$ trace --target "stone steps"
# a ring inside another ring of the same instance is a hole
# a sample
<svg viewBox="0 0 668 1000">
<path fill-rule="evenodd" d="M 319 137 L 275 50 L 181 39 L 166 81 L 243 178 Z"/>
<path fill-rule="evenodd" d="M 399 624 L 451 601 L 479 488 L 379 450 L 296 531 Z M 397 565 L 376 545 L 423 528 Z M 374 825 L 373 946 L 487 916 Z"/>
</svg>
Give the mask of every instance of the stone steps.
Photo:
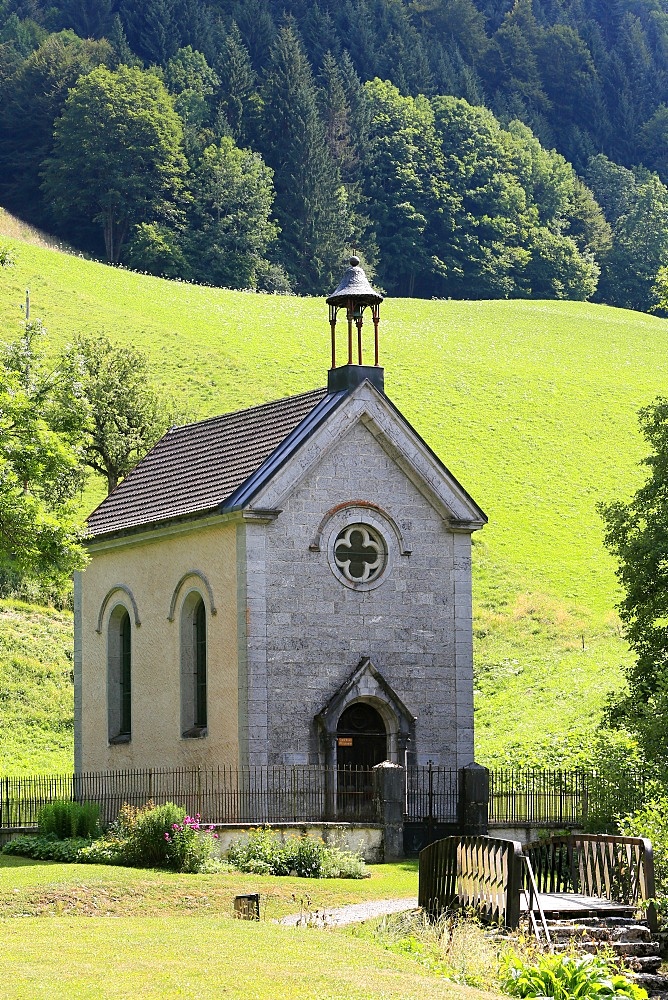
<svg viewBox="0 0 668 1000">
<path fill-rule="evenodd" d="M 550 919 L 546 921 L 555 951 L 565 951 L 574 946 L 578 951 L 593 953 L 605 947 L 613 952 L 633 974 L 634 980 L 649 992 L 649 996 L 668 1000 L 668 977 L 659 973 L 662 960 L 660 943 L 652 934 L 647 924 L 634 918 L 616 916 L 604 918 L 586 917 L 578 919 Z"/>
</svg>

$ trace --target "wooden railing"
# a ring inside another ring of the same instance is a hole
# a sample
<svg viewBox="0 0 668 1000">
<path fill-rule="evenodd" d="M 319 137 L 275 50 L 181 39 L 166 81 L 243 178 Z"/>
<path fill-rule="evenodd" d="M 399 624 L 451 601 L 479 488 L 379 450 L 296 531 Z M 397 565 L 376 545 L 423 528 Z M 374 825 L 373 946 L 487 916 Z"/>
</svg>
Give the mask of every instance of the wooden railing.
<svg viewBox="0 0 668 1000">
<path fill-rule="evenodd" d="M 618 904 L 647 908 L 647 919 L 652 929 L 656 929 L 656 912 L 652 902 L 655 892 L 653 860 L 651 842 L 645 838 L 587 835 L 550 837 L 547 841 L 530 845 L 526 850 L 535 876 L 538 891 L 542 893 L 578 893 L 585 896 L 602 898 Z"/>
<path fill-rule="evenodd" d="M 458 908 L 474 908 L 483 920 L 500 923 L 510 928 L 518 927 L 520 911 L 520 893 L 522 881 L 522 849 L 519 842 L 483 837 L 447 837 L 425 848 L 419 855 L 419 904 L 434 918 L 448 910 Z"/>
</svg>

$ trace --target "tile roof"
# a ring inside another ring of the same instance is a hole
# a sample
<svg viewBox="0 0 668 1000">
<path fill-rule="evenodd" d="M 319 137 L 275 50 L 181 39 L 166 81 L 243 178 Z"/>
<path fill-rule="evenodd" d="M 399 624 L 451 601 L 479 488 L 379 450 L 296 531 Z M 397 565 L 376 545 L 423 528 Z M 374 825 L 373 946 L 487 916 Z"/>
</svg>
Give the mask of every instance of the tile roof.
<svg viewBox="0 0 668 1000">
<path fill-rule="evenodd" d="M 87 519 L 88 534 L 94 537 L 135 529 L 164 521 L 235 506 L 227 502 L 237 493 L 240 499 L 248 499 L 249 490 L 239 490 L 267 460 L 271 471 L 275 470 L 293 449 L 286 447 L 288 437 L 293 448 L 300 444 L 299 431 L 301 423 L 309 432 L 319 421 L 313 413 L 317 408 L 323 419 L 346 393 L 327 394 L 325 389 L 320 389 L 179 427 L 172 428 Z"/>
</svg>

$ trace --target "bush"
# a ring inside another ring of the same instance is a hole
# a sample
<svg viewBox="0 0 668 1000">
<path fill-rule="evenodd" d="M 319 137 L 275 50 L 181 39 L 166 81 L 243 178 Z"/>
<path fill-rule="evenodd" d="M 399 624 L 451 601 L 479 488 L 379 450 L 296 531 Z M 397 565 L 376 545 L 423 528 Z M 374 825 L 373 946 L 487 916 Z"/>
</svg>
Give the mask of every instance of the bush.
<svg viewBox="0 0 668 1000">
<path fill-rule="evenodd" d="M 170 868 L 175 871 L 188 873 L 218 870 L 219 866 L 211 861 L 215 835 L 210 827 L 202 827 L 198 817 L 185 816 L 185 810 L 172 803 L 157 807 L 152 804 L 140 809 L 128 806 L 123 807 L 117 821 L 106 835 L 92 842 L 80 836 L 59 839 L 73 816 L 91 821 L 92 812 L 82 809 L 80 815 L 60 807 L 74 804 L 60 802 L 50 804 L 59 808 L 44 809 L 40 814 L 44 827 L 53 827 L 41 835 L 16 837 L 5 846 L 4 853 L 26 856 L 42 860 L 123 865 L 138 867 Z"/>
<path fill-rule="evenodd" d="M 207 868 L 212 854 L 214 835 L 211 827 L 201 827 L 199 815 L 194 817 L 186 816 L 185 809 L 172 803 L 159 806 L 149 803 L 145 807 L 139 808 L 123 805 L 116 822 L 105 837 L 95 841 L 80 852 L 80 860 L 89 862 L 118 864 L 136 867 L 170 868 L 179 872 L 200 872 Z"/>
<path fill-rule="evenodd" d="M 320 840 L 315 840 L 304 835 L 281 842 L 279 835 L 267 828 L 259 828 L 249 832 L 247 839 L 236 841 L 230 846 L 228 857 L 229 863 L 240 871 L 261 875 L 290 875 L 308 878 L 359 878 L 368 877 L 369 873 L 361 856 L 325 844 Z"/>
<path fill-rule="evenodd" d="M 195 817 L 185 816 L 182 823 L 174 823 L 171 830 L 164 834 L 168 866 L 179 872 L 195 873 L 203 871 L 211 857 L 213 846 L 213 839 L 218 836 L 213 832 L 213 827 L 202 828 L 200 824 L 200 817 L 197 813 Z"/>
<path fill-rule="evenodd" d="M 15 258 L 9 247 L 3 244 L 0 244 L 0 267 L 12 267 L 15 263 Z"/>
<path fill-rule="evenodd" d="M 180 824 L 185 818 L 185 809 L 170 802 L 158 807 L 150 803 L 142 808 L 136 808 L 125 805 L 121 809 L 116 829 L 112 831 L 112 835 L 117 832 L 119 840 L 123 842 L 122 852 L 126 864 L 139 867 L 168 867 L 167 842 L 165 838 L 175 824 Z"/>
<path fill-rule="evenodd" d="M 623 836 L 646 837 L 652 841 L 656 893 L 658 897 L 668 897 L 668 798 L 658 798 L 649 802 L 640 809 L 618 820 L 618 825 Z"/>
<path fill-rule="evenodd" d="M 90 843 L 82 838 L 59 839 L 53 835 L 42 836 L 20 835 L 9 841 L 3 848 L 2 854 L 27 857 L 39 860 L 49 860 L 70 863 L 80 861 L 80 850 Z"/>
<path fill-rule="evenodd" d="M 69 800 L 56 800 L 47 804 L 40 809 L 38 815 L 38 827 L 40 835 L 44 837 L 52 836 L 62 840 L 70 838 L 91 838 L 99 834 L 99 819 L 100 807 L 95 803 L 88 802 L 80 803 Z"/>
<path fill-rule="evenodd" d="M 501 984 L 505 992 L 515 997 L 527 998 L 550 997 L 556 1000 L 610 1000 L 614 998 L 633 1000 L 646 1000 L 647 992 L 617 972 L 613 961 L 604 956 L 587 954 L 581 958 L 566 954 L 544 955 L 532 964 L 511 953 L 504 961 L 501 972 Z"/>
</svg>

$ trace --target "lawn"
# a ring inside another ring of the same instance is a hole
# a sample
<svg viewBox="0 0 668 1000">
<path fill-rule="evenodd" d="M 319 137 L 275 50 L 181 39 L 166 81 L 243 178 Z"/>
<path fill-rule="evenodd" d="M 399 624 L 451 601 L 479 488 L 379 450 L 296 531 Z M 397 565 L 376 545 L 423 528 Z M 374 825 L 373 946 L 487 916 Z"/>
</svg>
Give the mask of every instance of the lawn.
<svg viewBox="0 0 668 1000">
<path fill-rule="evenodd" d="M 244 923 L 213 916 L 194 921 L 188 917 L 103 919 L 89 922 L 76 918 L 0 920 L 2 996 L 8 1000 L 43 1000 L 66 997 L 70 1000 L 135 1000 L 139 998 L 243 998 L 247 1000 L 432 1000 L 481 1000 L 491 994 L 453 984 L 427 971 L 411 958 L 395 954 L 368 940 L 359 940 L 343 932 L 283 928 L 267 923 Z"/>
<path fill-rule="evenodd" d="M 417 861 L 409 860 L 392 864 L 370 866 L 371 877 L 367 879 L 309 879 L 238 874 L 195 875 L 100 865 L 62 864 L 0 855 L 0 917 L 55 916 L 145 916 L 158 917 L 231 915 L 234 897 L 239 894 L 260 892 L 262 919 L 269 922 L 304 908 L 312 911 L 332 908 L 375 899 L 417 897 Z"/>
<path fill-rule="evenodd" d="M 371 879 L 357 881 L 259 877 L 236 874 L 209 876 L 180 875 L 107 866 L 63 865 L 0 856 L 0 994 L 9 1000 L 63 997 L 97 1000 L 152 997 L 165 999 L 203 996 L 276 1000 L 283 997 L 329 1000 L 428 1000 L 447 997 L 453 1000 L 479 1000 L 488 994 L 448 983 L 407 957 L 390 952 L 368 936 L 360 938 L 345 931 L 284 928 L 271 923 L 278 916 L 298 910 L 301 900 L 313 910 L 371 899 L 414 896 L 417 891 L 417 865 L 410 861 L 372 867 Z M 260 923 L 235 921 L 231 917 L 234 894 L 260 891 L 262 916 Z"/>
<path fill-rule="evenodd" d="M 668 386 L 668 320 L 586 303 L 516 301 L 431 301 L 390 299 L 382 306 L 381 349 L 388 394 L 488 513 L 490 524 L 475 537 L 474 562 L 477 757 L 483 763 L 578 763 L 598 722 L 608 693 L 621 685 L 621 666 L 629 660 L 614 609 L 617 596 L 613 562 L 602 546 L 602 525 L 596 504 L 629 496 L 640 480 L 639 460 L 644 452 L 635 414 Z M 26 286 L 31 290 L 33 316 L 44 318 L 52 352 L 78 333 L 104 332 L 117 342 L 137 344 L 154 360 L 158 379 L 175 395 L 184 410 L 199 418 L 323 385 L 328 364 L 328 316 L 323 299 L 281 298 L 195 286 L 139 275 L 15 240 L 16 265 L 0 272 L 0 320 L 6 338 L 17 332 Z M 101 497 L 99 484 L 82 497 L 82 513 Z"/>
</svg>

